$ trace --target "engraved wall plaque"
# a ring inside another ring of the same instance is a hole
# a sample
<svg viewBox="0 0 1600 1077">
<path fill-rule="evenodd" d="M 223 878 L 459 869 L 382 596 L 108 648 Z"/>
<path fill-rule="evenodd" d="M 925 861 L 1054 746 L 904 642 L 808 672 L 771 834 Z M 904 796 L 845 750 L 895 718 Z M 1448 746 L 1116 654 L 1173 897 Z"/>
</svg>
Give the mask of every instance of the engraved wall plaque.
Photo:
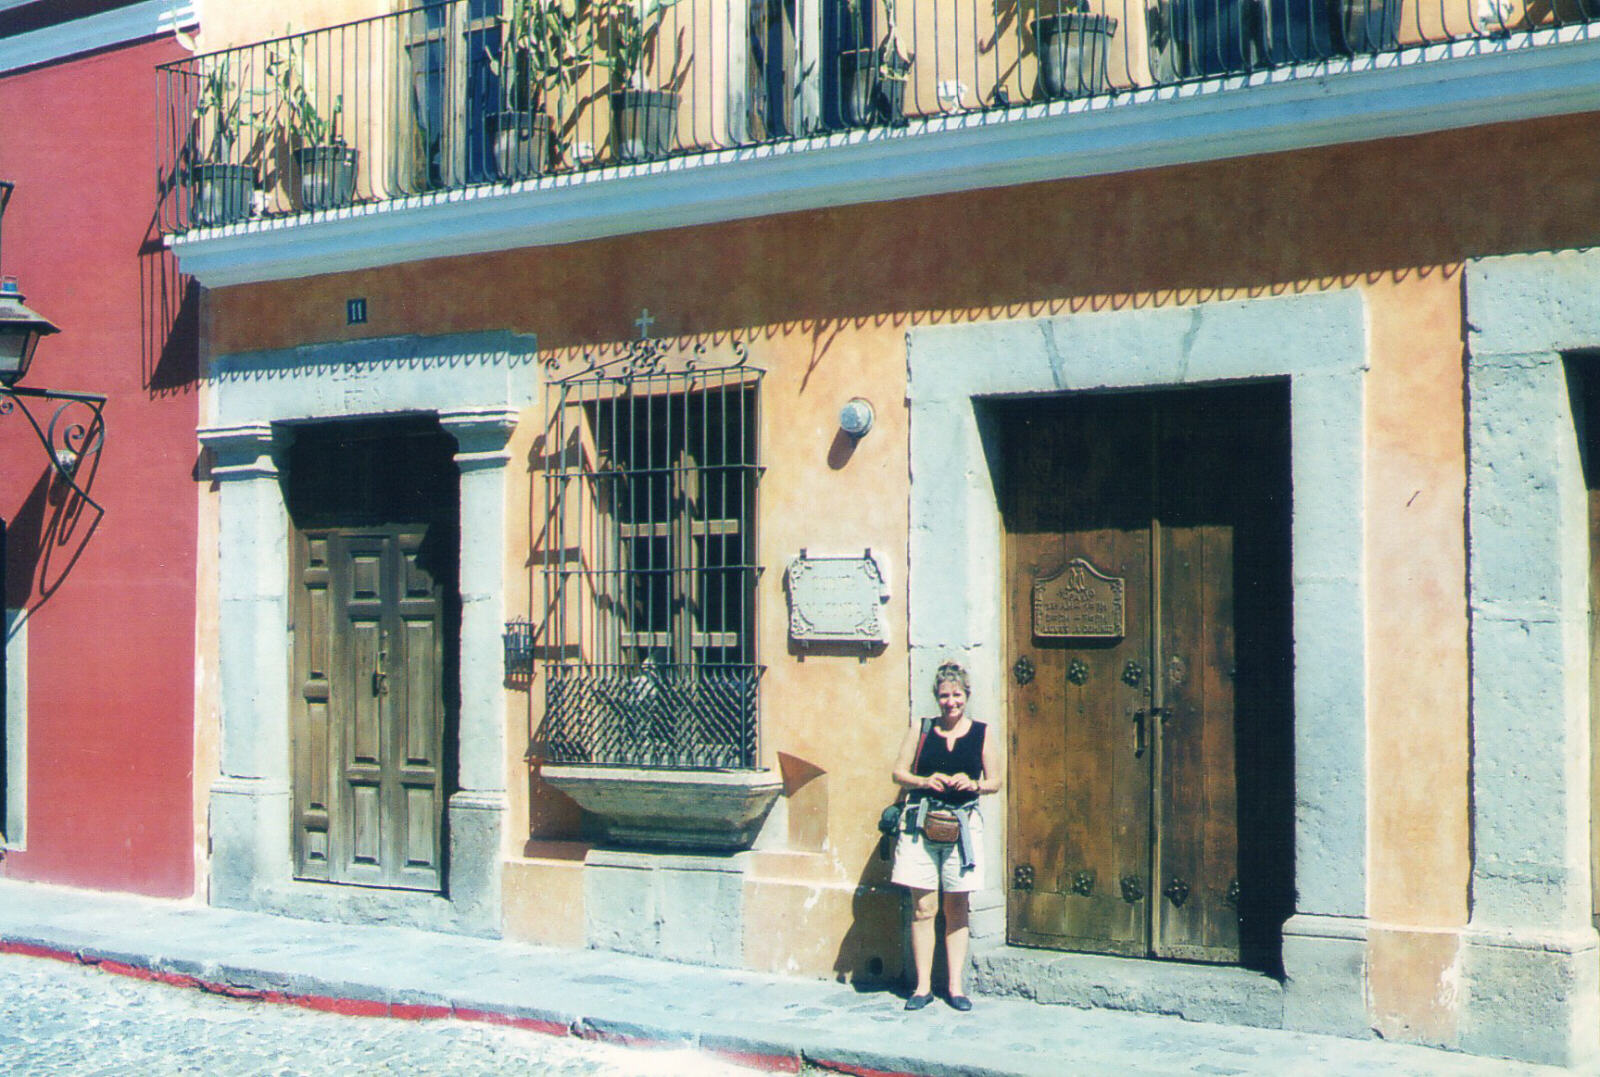
<svg viewBox="0 0 1600 1077">
<path fill-rule="evenodd" d="M 1056 575 L 1035 580 L 1033 586 L 1033 631 L 1035 636 L 1046 638 L 1119 639 L 1125 634 L 1125 579 L 1103 574 L 1084 558 L 1074 558 Z"/>
<path fill-rule="evenodd" d="M 874 645 L 887 643 L 887 630 L 881 610 L 889 595 L 882 572 L 870 550 L 857 557 L 813 557 L 802 550 L 800 556 L 790 562 L 787 570 L 790 611 L 789 637 L 797 643 L 852 643 Z"/>
</svg>

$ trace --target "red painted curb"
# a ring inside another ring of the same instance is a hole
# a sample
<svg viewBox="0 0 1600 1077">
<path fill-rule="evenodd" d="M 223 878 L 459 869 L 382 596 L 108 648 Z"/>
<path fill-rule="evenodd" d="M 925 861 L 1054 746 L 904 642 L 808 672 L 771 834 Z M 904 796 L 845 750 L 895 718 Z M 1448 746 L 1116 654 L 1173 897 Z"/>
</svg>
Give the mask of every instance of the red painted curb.
<svg viewBox="0 0 1600 1077">
<path fill-rule="evenodd" d="M 556 1036 L 572 1036 L 589 1041 L 637 1048 L 692 1047 L 690 1043 L 604 1031 L 581 1021 L 574 1025 L 537 1018 L 523 1017 L 496 1011 L 423 1004 L 389 1003 L 372 1000 L 313 995 L 300 995 L 202 980 L 192 976 L 109 959 L 97 959 L 74 952 L 28 943 L 0 939 L 0 953 L 47 959 L 93 967 L 107 973 L 239 999 L 300 1006 L 305 1009 L 355 1017 L 385 1017 L 402 1020 L 450 1019 L 514 1028 Z M 900 1071 L 888 1071 L 818 1058 L 803 1059 L 798 1055 L 702 1045 L 695 1049 L 728 1062 L 771 1073 L 800 1074 L 805 1064 L 854 1077 L 913 1077 Z"/>
<path fill-rule="evenodd" d="M 73 952 L 54 949 L 27 943 L 0 940 L 0 952 L 26 956 L 43 958 L 71 963 L 82 963 L 80 957 Z"/>
<path fill-rule="evenodd" d="M 887 1071 L 845 1062 L 813 1057 L 809 1057 L 805 1060 L 813 1066 L 832 1072 L 848 1074 L 852 1077 L 915 1077 L 905 1071 Z"/>
<path fill-rule="evenodd" d="M 389 1016 L 402 1020 L 422 1020 L 445 1019 L 452 1017 L 453 1012 L 450 1007 L 430 1005 L 393 1003 L 389 1007 Z"/>
<path fill-rule="evenodd" d="M 734 1064 L 767 1072 L 797 1074 L 801 1072 L 803 1064 L 801 1058 L 796 1054 L 777 1054 L 720 1047 L 701 1047 L 704 1052 Z"/>
<path fill-rule="evenodd" d="M 383 1001 L 326 996 L 304 995 L 286 995 L 288 1003 L 307 1009 L 346 1016 L 369 1017 L 386 1017 L 390 1015 L 390 1005 Z"/>
<path fill-rule="evenodd" d="M 552 1035 L 565 1036 L 573 1033 L 567 1024 L 534 1018 L 519 1017 L 501 1012 L 462 1008 L 456 1008 L 451 1011 L 456 1018 L 465 1021 L 510 1027 Z"/>
</svg>

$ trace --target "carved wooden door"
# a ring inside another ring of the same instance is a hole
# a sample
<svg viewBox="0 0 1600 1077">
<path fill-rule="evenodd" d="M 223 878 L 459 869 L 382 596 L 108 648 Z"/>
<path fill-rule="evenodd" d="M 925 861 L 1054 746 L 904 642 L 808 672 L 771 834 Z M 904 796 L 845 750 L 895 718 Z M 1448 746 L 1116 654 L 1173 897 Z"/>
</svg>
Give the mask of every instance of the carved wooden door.
<svg viewBox="0 0 1600 1077">
<path fill-rule="evenodd" d="M 418 559 L 427 529 L 414 524 L 313 531 L 301 533 L 303 639 L 297 647 L 305 707 L 295 743 L 299 875 L 339 882 L 438 891 L 442 855 L 444 699 L 441 691 L 443 598 L 439 583 Z"/>
<path fill-rule="evenodd" d="M 445 750 L 459 706 L 458 488 L 454 441 L 429 417 L 313 424 L 297 430 L 289 454 L 286 494 L 291 517 L 293 677 L 291 724 L 295 872 L 299 878 L 432 891 L 441 889 L 447 802 L 453 779 Z"/>
<path fill-rule="evenodd" d="M 1058 399 L 1007 406 L 1003 412 L 1011 728 L 1009 930 L 1014 943 L 1123 954 L 1270 965 L 1276 960 L 1276 931 L 1290 904 L 1291 738 L 1287 414 L 1284 387 L 1270 386 Z"/>
</svg>

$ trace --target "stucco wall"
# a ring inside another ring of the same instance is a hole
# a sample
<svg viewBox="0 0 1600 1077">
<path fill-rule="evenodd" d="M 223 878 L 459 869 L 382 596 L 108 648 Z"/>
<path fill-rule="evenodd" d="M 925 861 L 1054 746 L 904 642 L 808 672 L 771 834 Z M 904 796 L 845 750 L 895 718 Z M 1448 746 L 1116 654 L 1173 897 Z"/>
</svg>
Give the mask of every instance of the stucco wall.
<svg viewBox="0 0 1600 1077">
<path fill-rule="evenodd" d="M 1600 123 L 1591 116 L 1004 190 L 782 216 L 731 224 L 220 290 L 214 294 L 216 354 L 367 335 L 438 334 L 498 328 L 538 334 L 542 353 L 560 356 L 635 337 L 634 319 L 648 306 L 658 335 L 705 339 L 734 329 L 748 335 L 753 363 L 763 367 L 762 602 L 764 761 L 799 760 L 822 773 L 792 788 L 781 851 L 758 852 L 746 883 L 767 930 L 745 959 L 758 966 L 819 974 L 857 969 L 872 956 L 896 968 L 898 940 L 882 938 L 889 902 L 870 821 L 891 793 L 887 765 L 912 703 L 923 708 L 926 692 L 909 682 L 904 633 L 908 486 L 904 335 L 912 328 L 1350 289 L 1361 292 L 1369 321 L 1365 514 L 1369 773 L 1367 880 L 1369 1021 L 1386 1035 L 1449 1044 L 1456 1036 L 1451 971 L 1467 909 L 1470 870 L 1461 264 L 1473 256 L 1593 244 L 1600 228 L 1585 160 Z M 801 549 L 846 553 L 868 546 L 889 553 L 891 644 L 871 658 L 791 654 L 785 638 L 782 566 Z M 530 845 L 508 849 L 507 934 L 560 942 L 577 936 L 543 892 L 574 893 L 575 846 L 540 844 L 574 835 L 575 813 L 515 771 L 538 705 L 537 683 L 530 699 L 514 695 L 508 720 L 514 820 L 525 795 Z M 838 405 L 854 394 L 874 400 L 879 426 L 845 458 L 833 443 Z M 528 547 L 535 478 L 512 484 L 510 578 L 527 578 L 514 552 Z M 367 297 L 370 323 L 345 327 L 344 300 Z M 1465 175 L 1493 196 L 1493 212 L 1461 184 Z"/>
<path fill-rule="evenodd" d="M 170 39 L 116 48 L 0 78 L 0 109 L 7 135 L 0 143 L 0 176 L 17 184 L 4 221 L 4 271 L 19 277 L 29 305 L 62 328 L 41 344 L 25 386 L 106 394 L 104 450 L 80 474 L 106 513 L 64 499 L 64 486 L 49 482 L 45 455 L 19 414 L 0 417 L 0 513 L 8 522 L 5 606 L 27 610 L 27 848 L 4 856 L 0 871 L 11 877 L 176 896 L 191 893 L 196 850 L 192 806 L 196 502 L 194 483 L 197 352 L 194 313 L 175 265 L 155 234 L 151 213 L 156 168 L 154 66 L 181 54 Z M 40 421 L 48 425 L 57 405 L 32 401 Z"/>
</svg>

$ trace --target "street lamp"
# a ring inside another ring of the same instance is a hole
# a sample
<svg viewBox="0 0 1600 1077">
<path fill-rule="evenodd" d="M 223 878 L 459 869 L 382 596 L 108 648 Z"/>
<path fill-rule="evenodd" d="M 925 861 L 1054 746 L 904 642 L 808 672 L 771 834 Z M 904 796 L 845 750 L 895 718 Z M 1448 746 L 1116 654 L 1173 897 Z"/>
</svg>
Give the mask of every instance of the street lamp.
<svg viewBox="0 0 1600 1077">
<path fill-rule="evenodd" d="M 0 417 L 19 409 L 27 419 L 56 472 L 88 503 L 104 511 L 76 481 L 77 470 L 84 457 L 99 450 L 104 440 L 103 408 L 106 398 L 98 394 L 55 391 L 21 386 L 17 384 L 29 371 L 40 338 L 60 332 L 58 327 L 23 304 L 24 297 L 14 278 L 0 277 Z M 47 425 L 41 425 L 23 400 L 38 399 L 60 403 Z M 14 189 L 14 183 L 0 180 L 0 223 Z M 91 416 L 82 421 L 72 408 L 87 408 Z"/>
</svg>

